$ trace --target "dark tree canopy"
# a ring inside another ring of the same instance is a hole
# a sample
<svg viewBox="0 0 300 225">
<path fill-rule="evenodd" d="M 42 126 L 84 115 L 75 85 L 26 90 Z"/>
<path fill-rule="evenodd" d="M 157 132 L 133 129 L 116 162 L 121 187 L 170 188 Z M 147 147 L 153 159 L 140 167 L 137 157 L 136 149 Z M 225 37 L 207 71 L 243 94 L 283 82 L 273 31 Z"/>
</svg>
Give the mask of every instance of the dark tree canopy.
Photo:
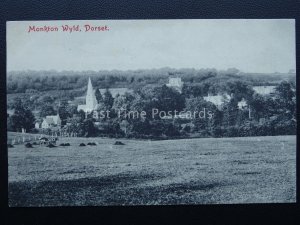
<svg viewBox="0 0 300 225">
<path fill-rule="evenodd" d="M 79 135 L 86 136 L 92 135 L 91 130 L 99 134 L 112 135 L 121 134 L 119 123 L 123 120 L 117 118 L 116 113 L 121 109 L 141 112 L 146 111 L 147 118 L 127 119 L 126 132 L 127 137 L 160 136 L 175 136 L 180 134 L 189 136 L 210 137 L 260 135 L 295 134 L 296 120 L 296 107 L 295 74 L 250 74 L 241 72 L 234 68 L 222 71 L 214 69 L 182 69 L 162 68 L 162 69 L 128 71 L 88 71 L 78 72 L 66 71 L 62 72 L 50 71 L 27 71 L 9 72 L 7 76 L 7 99 L 8 113 L 15 111 L 13 115 L 8 117 L 8 129 L 16 131 L 24 128 L 28 131 L 32 128 L 35 119 L 32 112 L 43 117 L 59 113 L 64 126 L 68 120 L 68 129 L 76 131 Z M 96 88 L 95 94 L 98 104 L 98 112 L 103 110 L 113 112 L 110 118 L 97 120 L 98 125 L 93 128 L 93 113 L 86 116 L 84 111 L 77 112 L 77 105 L 85 104 L 84 97 L 86 90 L 86 76 L 91 77 Z M 184 120 L 171 118 L 151 118 L 152 109 L 168 112 L 187 110 L 192 111 L 201 111 L 204 107 L 214 113 L 212 120 L 202 120 L 198 118 L 191 120 Z M 230 95 L 230 101 L 223 104 L 223 108 L 218 108 L 210 102 L 203 101 L 208 94 L 215 95 Z M 169 77 L 174 75 L 180 77 L 184 83 L 181 94 L 176 90 L 165 85 L 168 81 Z M 255 94 L 252 86 L 277 85 L 275 94 L 268 95 Z M 130 94 L 112 96 L 111 88 L 131 88 Z M 243 109 L 237 107 L 241 100 L 245 100 L 247 104 Z M 102 95 L 99 88 L 108 88 Z"/>
<path fill-rule="evenodd" d="M 114 99 L 110 91 L 108 90 L 110 89 L 106 89 L 104 93 L 103 101 L 104 105 L 108 108 L 106 109 L 111 109 L 113 105 L 114 101 Z"/>
<path fill-rule="evenodd" d="M 67 118 L 72 117 L 72 116 L 69 111 L 69 109 L 68 102 L 66 100 L 62 100 L 59 104 L 58 111 L 60 117 L 62 121 L 62 125 L 65 125 Z"/>
<path fill-rule="evenodd" d="M 31 130 L 34 126 L 35 118 L 31 111 L 24 105 L 21 99 L 17 98 L 13 106 L 14 108 L 14 113 L 10 118 L 10 125 L 14 132 L 15 131 L 19 131 L 19 133 L 22 129 L 22 128 L 26 130 L 27 132 Z"/>
<path fill-rule="evenodd" d="M 96 88 L 95 94 L 97 101 L 97 103 L 99 103 L 103 101 L 103 98 L 99 89 L 100 88 Z"/>
<path fill-rule="evenodd" d="M 56 115 L 57 113 L 54 109 L 52 105 L 48 104 L 46 104 L 42 106 L 39 115 L 40 113 L 40 117 L 43 117 L 41 118 L 51 115 Z"/>
</svg>

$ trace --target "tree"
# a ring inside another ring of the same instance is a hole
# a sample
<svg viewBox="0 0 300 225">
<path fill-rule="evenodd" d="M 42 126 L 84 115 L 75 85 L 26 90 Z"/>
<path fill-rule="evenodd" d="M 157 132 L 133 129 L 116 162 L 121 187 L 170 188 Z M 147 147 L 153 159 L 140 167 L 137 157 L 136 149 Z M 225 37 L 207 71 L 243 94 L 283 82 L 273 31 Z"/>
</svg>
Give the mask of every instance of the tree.
<svg viewBox="0 0 300 225">
<path fill-rule="evenodd" d="M 295 96 L 296 96 L 295 90 L 293 90 L 291 83 L 284 81 L 283 81 L 275 88 L 276 94 L 275 99 L 276 97 L 276 102 L 278 110 L 281 115 L 286 117 L 286 119 L 291 119 L 295 120 L 296 118 L 296 100 Z"/>
<path fill-rule="evenodd" d="M 222 135 L 221 127 L 223 116 L 223 112 L 216 108 L 213 112 L 213 116 L 208 122 L 211 134 L 214 137 L 221 137 Z"/>
<path fill-rule="evenodd" d="M 75 114 L 77 114 L 77 107 L 74 105 L 68 105 L 67 108 L 68 116 L 71 117 Z"/>
<path fill-rule="evenodd" d="M 122 115 L 123 117 L 126 112 L 130 111 L 131 104 L 133 101 L 135 97 L 134 95 L 127 93 L 124 94 L 126 95 L 116 96 L 116 99 L 115 97 L 114 101 L 112 108 L 112 111 L 113 109 L 115 113 L 121 117 Z"/>
<path fill-rule="evenodd" d="M 7 117 L 7 131 L 14 131 L 13 124 L 11 117 Z"/>
<path fill-rule="evenodd" d="M 111 93 L 108 88 L 107 88 L 104 93 L 103 102 L 104 104 L 107 108 L 108 109 L 110 110 L 112 108 L 114 101 L 114 99 Z"/>
<path fill-rule="evenodd" d="M 205 101 L 202 97 L 197 97 L 195 98 L 191 98 L 186 100 L 186 106 L 185 111 L 188 112 L 192 113 L 192 122 L 194 126 L 194 131 L 201 131 L 205 133 L 207 133 L 209 128 L 212 129 L 213 127 L 215 114 L 218 113 L 217 107 L 213 104 L 210 102 Z M 219 118 L 219 114 L 217 114 L 218 118 L 217 116 L 215 123 L 217 124 Z"/>
<path fill-rule="evenodd" d="M 111 120 L 107 121 L 106 125 L 104 127 L 104 131 L 105 133 L 110 135 L 113 136 L 120 135 L 122 132 L 120 128 L 120 122 L 115 119 L 109 119 Z"/>
<path fill-rule="evenodd" d="M 152 110 L 153 108 L 157 108 L 157 99 L 146 99 L 141 96 L 142 95 L 137 94 L 130 105 L 130 110 L 136 112 L 134 111 L 141 113 L 143 110 L 146 114 L 145 117 L 149 119 L 152 119 Z"/>
<path fill-rule="evenodd" d="M 142 110 L 147 112 L 151 107 L 151 111 L 154 107 L 160 111 L 168 112 L 169 111 L 174 112 L 175 110 L 180 111 L 185 107 L 185 99 L 183 95 L 182 95 L 177 91 L 172 88 L 170 88 L 165 85 L 164 85 L 160 87 L 146 86 L 141 90 L 140 96 L 141 100 L 144 104 L 145 109 Z"/>
<path fill-rule="evenodd" d="M 40 113 L 40 117 L 45 117 L 50 115 L 54 115 L 58 113 L 54 110 L 54 109 L 52 105 L 48 104 L 43 104 L 45 105 L 42 105 L 41 109 L 39 115 Z"/>
<path fill-rule="evenodd" d="M 88 118 L 86 119 L 80 124 L 79 128 L 80 132 L 80 136 L 89 137 L 91 137 L 96 136 L 97 132 L 97 128 L 94 126 L 94 122 L 92 118 Z"/>
<path fill-rule="evenodd" d="M 203 83 L 205 84 L 190 85 L 184 84 L 182 90 L 182 94 L 187 98 L 195 97 L 204 96 L 208 94 L 209 86 L 207 83 Z"/>
<path fill-rule="evenodd" d="M 42 96 L 38 99 L 38 103 L 41 105 L 46 104 L 53 104 L 54 102 L 54 100 L 52 96 L 48 94 Z"/>
<path fill-rule="evenodd" d="M 68 102 L 66 100 L 62 100 L 60 103 L 60 105 L 58 109 L 58 112 L 60 117 L 62 121 L 62 125 L 65 125 L 66 121 L 68 117 L 71 117 L 70 113 L 69 115 L 68 106 Z"/>
<path fill-rule="evenodd" d="M 131 121 L 131 126 L 129 126 L 130 130 L 129 128 L 130 133 L 134 135 L 136 137 L 142 135 L 148 135 L 150 133 L 150 129 L 152 129 L 150 123 L 149 125 L 149 120 L 147 119 L 143 121 L 143 120 L 136 119 Z M 127 132 L 128 134 L 128 131 Z"/>
<path fill-rule="evenodd" d="M 259 120 L 260 118 L 264 118 L 268 116 L 268 111 L 270 112 L 271 110 L 270 105 L 267 104 L 267 99 L 263 96 L 258 94 L 254 94 L 253 97 L 249 103 L 251 112 L 251 115 L 254 119 Z"/>
<path fill-rule="evenodd" d="M 280 83 L 275 89 L 276 93 L 278 98 L 283 100 L 286 101 L 292 101 L 292 100 L 295 95 L 295 91 L 293 91 L 291 83 L 287 82 L 288 81 L 284 81 Z"/>
<path fill-rule="evenodd" d="M 190 98 L 186 100 L 186 106 L 185 111 L 189 111 L 193 113 L 193 112 L 198 112 L 198 113 L 196 113 L 196 116 L 199 117 L 199 111 L 200 112 L 203 112 L 203 113 L 201 113 L 200 117 L 204 117 L 204 114 L 205 113 L 205 118 L 206 120 L 208 116 L 208 111 L 209 111 L 213 112 L 217 110 L 217 108 L 213 103 L 205 101 L 202 97 L 197 97 L 195 98 Z M 205 108 L 205 112 L 204 113 L 204 110 Z"/>
<path fill-rule="evenodd" d="M 86 114 L 82 109 L 77 112 L 77 116 L 79 117 L 81 122 L 85 119 L 86 115 Z"/>
<path fill-rule="evenodd" d="M 159 110 L 167 112 L 168 111 L 173 111 L 178 110 L 176 111 L 181 111 L 184 109 L 185 105 L 185 100 L 183 96 L 177 91 L 164 85 L 160 88 L 158 88 L 157 93 L 158 102 Z"/>
<path fill-rule="evenodd" d="M 82 128 L 81 124 L 83 123 L 84 119 L 79 116 L 76 116 L 68 119 L 68 124 L 66 128 L 66 131 L 69 133 L 76 133 L 80 135 L 81 134 L 79 133 L 84 131 L 80 130 Z"/>
<path fill-rule="evenodd" d="M 11 117 L 10 124 L 11 128 L 15 131 L 21 131 L 23 127 L 26 131 L 30 131 L 34 126 L 35 118 L 31 111 L 25 106 L 20 98 L 16 98 L 13 106 L 14 110 L 14 114 Z"/>
<path fill-rule="evenodd" d="M 232 126 L 236 124 L 236 120 L 238 115 L 238 108 L 237 101 L 236 101 L 233 99 L 232 98 L 229 102 L 224 105 L 223 110 L 223 125 L 226 126 Z"/>
<path fill-rule="evenodd" d="M 100 88 L 96 88 L 95 94 L 97 101 L 98 104 L 103 101 L 103 98 L 99 89 Z"/>
<path fill-rule="evenodd" d="M 254 93 L 253 89 L 244 82 L 240 81 L 230 81 L 226 83 L 225 84 L 225 91 L 231 95 L 237 101 L 241 101 L 243 98 L 247 100 L 247 101 L 252 99 L 251 98 Z"/>
</svg>

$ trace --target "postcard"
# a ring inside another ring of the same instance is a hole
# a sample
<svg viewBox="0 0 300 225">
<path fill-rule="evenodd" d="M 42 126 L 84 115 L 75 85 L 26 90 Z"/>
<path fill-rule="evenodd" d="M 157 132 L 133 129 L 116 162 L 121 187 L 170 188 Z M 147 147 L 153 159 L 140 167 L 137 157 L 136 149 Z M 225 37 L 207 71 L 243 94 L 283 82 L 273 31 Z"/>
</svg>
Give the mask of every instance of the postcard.
<svg viewBox="0 0 300 225">
<path fill-rule="evenodd" d="M 173 205 L 234 204 L 259 203 L 296 203 L 296 80 L 295 19 L 177 19 L 173 20 L 99 20 L 7 21 L 7 135 L 8 157 L 8 195 L 10 207 L 88 206 Z"/>
</svg>

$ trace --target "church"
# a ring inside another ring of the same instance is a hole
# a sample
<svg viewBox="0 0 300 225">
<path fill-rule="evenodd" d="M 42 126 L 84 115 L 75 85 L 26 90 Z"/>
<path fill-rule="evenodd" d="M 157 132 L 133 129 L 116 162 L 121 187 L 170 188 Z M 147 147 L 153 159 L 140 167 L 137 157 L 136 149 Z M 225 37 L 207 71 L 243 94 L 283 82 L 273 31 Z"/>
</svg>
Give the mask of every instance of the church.
<svg viewBox="0 0 300 225">
<path fill-rule="evenodd" d="M 95 95 L 95 91 L 93 89 L 92 83 L 90 78 L 89 77 L 88 83 L 87 92 L 85 100 L 86 100 L 86 104 L 84 105 L 78 105 L 77 110 L 78 111 L 82 110 L 86 113 L 90 113 L 96 109 L 98 104 L 97 105 L 97 100 Z"/>
</svg>

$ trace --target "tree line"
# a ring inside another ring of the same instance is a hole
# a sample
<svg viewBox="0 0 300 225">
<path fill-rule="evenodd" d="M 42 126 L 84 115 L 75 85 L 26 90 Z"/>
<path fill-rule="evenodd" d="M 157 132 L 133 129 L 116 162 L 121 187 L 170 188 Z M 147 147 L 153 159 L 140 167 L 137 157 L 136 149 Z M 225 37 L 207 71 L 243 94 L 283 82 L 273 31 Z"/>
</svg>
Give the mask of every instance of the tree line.
<svg viewBox="0 0 300 225">
<path fill-rule="evenodd" d="M 246 136 L 285 135 L 296 134 L 296 94 L 293 82 L 283 81 L 276 86 L 274 95 L 263 96 L 254 92 L 251 85 L 247 82 L 235 79 L 227 79 L 226 81 L 215 83 L 203 82 L 198 85 L 185 84 L 181 93 L 165 85 L 149 84 L 137 89 L 132 93 L 127 94 L 113 98 L 108 88 L 102 96 L 97 87 L 95 94 L 98 102 L 97 111 L 111 111 L 111 117 L 94 119 L 92 113 L 86 116 L 83 111 L 77 112 L 76 106 L 69 104 L 67 100 L 62 99 L 58 102 L 50 96 L 43 97 L 39 112 L 40 117 L 58 113 L 63 121 L 65 132 L 74 132 L 81 136 L 98 136 L 140 138 L 175 138 L 198 137 L 223 137 Z M 8 130 L 17 131 L 23 127 L 28 131 L 34 131 L 33 126 L 35 119 L 30 108 L 30 102 L 20 98 L 16 98 L 12 105 L 14 109 L 14 114 L 8 117 Z M 214 116 L 210 119 L 204 119 L 197 116 L 191 119 L 181 118 L 165 119 L 150 116 L 153 108 L 163 111 L 200 111 L 204 108 L 212 112 Z M 228 93 L 232 97 L 219 108 L 202 98 L 208 93 L 218 93 Z M 146 118 L 131 118 L 125 119 L 117 115 L 120 110 L 129 111 L 146 112 Z M 244 98 L 248 106 L 243 109 L 238 108 L 238 104 Z"/>
<path fill-rule="evenodd" d="M 295 75 L 287 74 L 251 74 L 243 73 L 236 69 L 232 68 L 223 71 L 219 71 L 215 69 L 183 69 L 161 68 L 161 69 L 125 71 L 111 70 L 113 71 L 84 71 L 80 72 L 70 71 L 63 71 L 59 72 L 55 71 L 12 71 L 7 74 L 7 94 L 20 93 L 33 93 L 46 91 L 69 90 L 76 90 L 86 86 L 86 77 L 91 77 L 92 81 L 95 86 L 100 88 L 125 87 L 136 89 L 148 84 L 165 84 L 170 76 L 180 76 L 185 83 L 196 84 L 206 81 L 211 84 L 221 82 L 221 83 L 228 79 L 234 79 L 247 82 L 252 85 L 268 85 L 272 82 L 278 82 L 283 79 L 289 79 L 295 81 Z"/>
</svg>

